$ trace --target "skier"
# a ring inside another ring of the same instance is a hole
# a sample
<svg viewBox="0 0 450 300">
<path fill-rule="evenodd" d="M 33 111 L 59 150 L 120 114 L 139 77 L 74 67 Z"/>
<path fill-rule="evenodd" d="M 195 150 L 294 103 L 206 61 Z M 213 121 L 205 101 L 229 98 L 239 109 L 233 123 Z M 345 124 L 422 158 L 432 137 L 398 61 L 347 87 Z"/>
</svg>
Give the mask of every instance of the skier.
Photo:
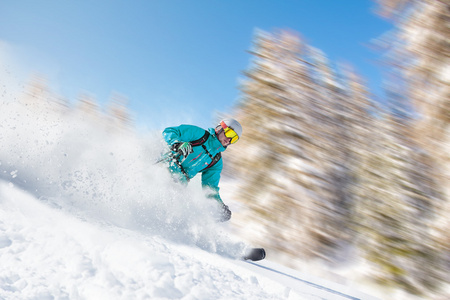
<svg viewBox="0 0 450 300">
<path fill-rule="evenodd" d="M 170 148 L 170 152 L 169 169 L 176 179 L 186 183 L 198 173 L 202 173 L 202 187 L 208 191 L 207 197 L 215 199 L 219 203 L 221 213 L 218 219 L 221 223 L 227 221 L 231 218 L 231 212 L 228 206 L 224 204 L 219 194 L 219 184 L 221 172 L 223 168 L 223 162 L 221 158 L 221 152 L 225 151 L 230 144 L 236 143 L 242 134 L 242 127 L 239 122 L 232 118 L 228 118 L 221 121 L 216 128 L 209 128 L 205 130 L 199 127 L 191 125 L 182 125 L 175 127 L 168 127 L 163 132 L 163 136 Z"/>
</svg>

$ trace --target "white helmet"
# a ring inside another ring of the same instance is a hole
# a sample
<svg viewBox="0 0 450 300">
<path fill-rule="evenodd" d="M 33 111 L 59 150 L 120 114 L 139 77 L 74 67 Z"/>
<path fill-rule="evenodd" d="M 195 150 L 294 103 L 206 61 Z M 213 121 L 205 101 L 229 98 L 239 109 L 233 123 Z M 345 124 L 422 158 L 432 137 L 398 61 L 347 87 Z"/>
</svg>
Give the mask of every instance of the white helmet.
<svg viewBox="0 0 450 300">
<path fill-rule="evenodd" d="M 229 127 L 230 128 L 237 134 L 238 138 L 240 138 L 242 134 L 242 127 L 240 123 L 236 120 L 231 118 L 225 118 L 227 119 L 223 119 L 219 124 L 218 127 L 223 129 L 224 130 Z M 237 142 L 237 139 L 236 140 Z"/>
</svg>

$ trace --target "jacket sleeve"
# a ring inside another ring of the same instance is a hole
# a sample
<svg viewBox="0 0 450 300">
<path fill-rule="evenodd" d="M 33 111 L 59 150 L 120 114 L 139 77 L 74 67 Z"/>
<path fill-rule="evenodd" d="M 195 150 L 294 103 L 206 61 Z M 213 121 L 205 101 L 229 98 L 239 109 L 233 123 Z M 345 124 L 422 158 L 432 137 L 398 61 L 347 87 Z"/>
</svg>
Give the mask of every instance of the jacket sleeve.
<svg viewBox="0 0 450 300">
<path fill-rule="evenodd" d="M 208 194 L 208 197 L 216 200 L 220 203 L 223 204 L 223 202 L 220 196 L 219 191 L 219 184 L 221 173 L 223 166 L 222 158 L 213 166 L 202 172 L 202 187 L 208 189 L 210 189 L 210 194 Z"/>
<path fill-rule="evenodd" d="M 163 137 L 169 146 L 173 145 L 174 143 L 181 142 L 188 142 L 197 140 L 201 138 L 205 134 L 205 130 L 199 127 L 192 125 L 181 125 L 179 126 L 166 128 L 162 133 Z"/>
</svg>

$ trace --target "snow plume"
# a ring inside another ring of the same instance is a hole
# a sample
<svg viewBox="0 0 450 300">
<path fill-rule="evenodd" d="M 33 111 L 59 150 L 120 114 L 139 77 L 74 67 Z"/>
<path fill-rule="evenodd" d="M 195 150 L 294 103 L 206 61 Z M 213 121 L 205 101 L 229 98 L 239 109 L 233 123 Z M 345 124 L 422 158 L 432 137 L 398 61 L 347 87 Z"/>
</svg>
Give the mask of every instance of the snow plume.
<svg viewBox="0 0 450 300">
<path fill-rule="evenodd" d="M 20 97 L 3 97 L 1 101 L 0 117 L 2 121 L 0 125 L 0 179 L 32 194 L 51 207 L 63 210 L 80 218 L 133 230 L 146 234 L 158 235 L 183 244 L 193 244 L 212 252 L 220 252 L 230 256 L 241 254 L 243 246 L 239 243 L 234 243 L 224 234 L 217 234 L 223 231 L 220 224 L 216 224 L 213 217 L 218 208 L 216 203 L 205 197 L 199 182 L 185 186 L 175 183 L 164 165 L 155 163 L 158 158 L 166 149 L 160 132 L 155 131 L 140 136 L 127 126 L 118 126 L 114 120 L 98 111 L 86 108 L 89 101 L 80 104 L 74 108 L 70 108 L 65 102 L 51 95 L 43 85 L 38 85 Z"/>
</svg>

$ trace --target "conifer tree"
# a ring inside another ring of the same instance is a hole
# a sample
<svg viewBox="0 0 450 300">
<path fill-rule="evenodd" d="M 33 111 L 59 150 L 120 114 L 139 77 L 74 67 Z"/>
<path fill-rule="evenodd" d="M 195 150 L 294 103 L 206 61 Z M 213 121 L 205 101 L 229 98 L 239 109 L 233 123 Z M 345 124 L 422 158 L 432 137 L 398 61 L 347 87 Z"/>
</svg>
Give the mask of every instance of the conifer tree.
<svg viewBox="0 0 450 300">
<path fill-rule="evenodd" d="M 433 204 L 435 183 L 429 182 L 430 178 L 425 165 L 417 163 L 422 159 L 409 144 L 405 143 L 399 135 L 395 134 L 398 127 L 394 119 L 388 115 L 378 122 L 378 128 L 371 137 L 377 142 L 372 142 L 371 149 L 362 155 L 362 162 L 359 166 L 353 192 L 357 200 L 355 223 L 360 237 L 358 243 L 364 258 L 371 262 L 374 272 L 368 275 L 383 287 L 400 288 L 412 294 L 423 296 L 437 288 L 442 278 L 440 271 L 439 256 L 435 242 L 430 234 L 430 225 L 434 217 Z"/>
<path fill-rule="evenodd" d="M 108 106 L 107 111 L 108 125 L 113 128 L 117 130 L 128 130 L 132 128 L 132 118 L 129 112 L 127 104 L 129 100 L 124 96 L 115 92 L 111 97 Z"/>
<path fill-rule="evenodd" d="M 302 138 L 301 133 L 297 132 L 294 125 L 282 117 L 286 114 L 290 120 L 303 118 L 296 113 L 296 103 L 288 94 L 294 92 L 287 87 L 287 77 L 290 70 L 289 63 L 298 64 L 296 53 L 301 50 L 299 40 L 286 34 L 284 44 L 275 42 L 272 36 L 263 32 L 259 32 L 255 44 L 255 50 L 251 53 L 257 57 L 251 70 L 245 73 L 248 79 L 241 89 L 245 95 L 238 110 L 239 118 L 245 129 L 239 153 L 230 156 L 240 162 L 232 165 L 237 166 L 235 170 L 245 182 L 241 189 L 242 193 L 240 198 L 248 205 L 251 212 L 250 216 L 269 231 L 274 231 L 278 228 L 296 226 L 296 220 L 305 216 L 297 216 L 293 204 L 296 200 L 290 195 L 286 195 L 282 188 L 278 179 L 283 177 L 290 178 L 289 171 L 285 167 L 284 163 L 286 155 L 299 150 L 296 141 L 284 142 L 289 137 Z M 270 235 L 272 240 L 266 243 L 276 245 L 278 249 L 285 251 L 296 246 L 287 244 L 287 229 L 279 235 Z M 291 226 L 283 219 L 289 214 L 295 214 L 289 218 Z"/>
<path fill-rule="evenodd" d="M 388 55 L 391 59 L 394 66 L 393 72 L 400 73 L 407 84 L 406 94 L 414 105 L 418 116 L 414 121 L 415 133 L 415 138 L 430 154 L 434 159 L 434 168 L 439 169 L 440 182 L 445 189 L 446 199 L 450 202 L 450 188 L 447 183 L 450 179 L 450 150 L 449 146 L 450 138 L 449 128 L 450 120 L 450 77 L 449 73 L 450 57 L 450 44 L 449 40 L 450 30 L 450 2 L 441 0 L 379 0 L 382 15 L 394 18 L 398 29 L 391 39 L 398 42 L 390 41 L 394 46 Z"/>
<path fill-rule="evenodd" d="M 241 187 L 241 197 L 250 210 L 245 220 L 252 219 L 264 228 L 262 232 L 268 232 L 260 242 L 287 253 L 304 257 L 320 257 L 326 260 L 331 260 L 337 255 L 342 243 L 351 240 L 349 223 L 352 204 L 349 190 L 354 159 L 352 147 L 359 140 L 354 138 L 355 123 L 363 124 L 362 120 L 367 116 L 367 102 L 360 100 L 364 97 L 354 82 L 350 82 L 350 76 L 346 79 L 348 91 L 341 87 L 323 55 L 317 55 L 317 51 L 302 43 L 296 35 L 285 31 L 275 34 L 259 33 L 253 53 L 256 58 L 253 66 L 246 74 L 248 78 L 242 89 L 244 96 L 238 111 L 245 130 L 240 149 L 231 156 L 237 161 L 232 164 L 244 183 Z M 351 97 L 358 100 L 353 102 Z"/>
<path fill-rule="evenodd" d="M 449 266 L 450 235 L 448 229 L 450 225 L 449 217 L 450 211 L 450 105 L 450 78 L 448 70 L 450 63 L 450 45 L 449 41 L 450 29 L 450 2 L 439 0 L 380 0 L 381 13 L 393 19 L 397 27 L 397 31 L 387 43 L 391 45 L 391 49 L 387 56 L 391 58 L 393 68 L 392 73 L 400 74 L 407 87 L 404 94 L 414 106 L 416 115 L 410 122 L 411 129 L 410 134 L 414 142 L 415 153 L 422 153 L 417 156 L 415 173 L 420 180 L 416 182 L 415 191 L 420 190 L 418 199 L 424 198 L 433 200 L 430 206 L 435 211 L 433 226 L 436 230 L 430 233 L 439 244 L 440 256 L 441 260 L 438 266 Z M 446 279 L 450 281 L 448 274 Z"/>
</svg>

